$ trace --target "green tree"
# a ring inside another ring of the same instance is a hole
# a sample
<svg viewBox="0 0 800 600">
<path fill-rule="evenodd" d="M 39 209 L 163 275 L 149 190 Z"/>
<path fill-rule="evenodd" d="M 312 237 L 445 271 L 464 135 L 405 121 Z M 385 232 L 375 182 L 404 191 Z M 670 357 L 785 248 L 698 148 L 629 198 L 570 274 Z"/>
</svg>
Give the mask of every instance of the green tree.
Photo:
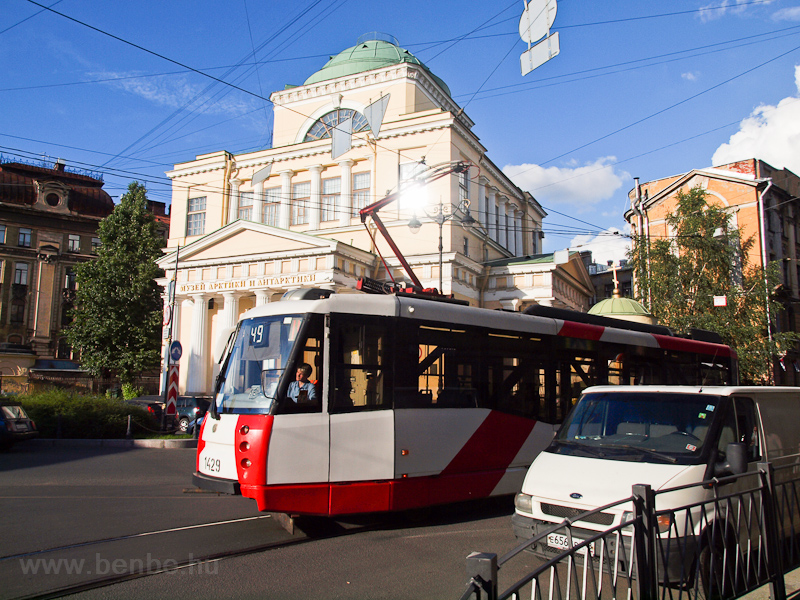
<svg viewBox="0 0 800 600">
<path fill-rule="evenodd" d="M 160 289 L 155 279 L 163 274 L 154 261 L 161 256 L 161 240 L 156 231 L 154 217 L 147 209 L 146 187 L 133 181 L 112 213 L 100 223 L 98 233 L 101 243 L 96 260 L 83 263 L 76 268 L 78 285 L 73 320 L 66 333 L 72 347 L 80 350 L 82 366 L 96 375 L 107 369 L 115 372 L 123 384 L 129 385 L 141 372 L 160 365 L 160 331 L 162 302 L 160 296 Z"/>
<path fill-rule="evenodd" d="M 771 264 L 766 273 L 760 266 L 751 264 L 747 259 L 755 244 L 754 238 L 743 239 L 741 231 L 732 225 L 732 215 L 723 208 L 709 203 L 704 190 L 696 186 L 687 193 L 678 192 L 676 211 L 666 217 L 667 225 L 675 235 L 669 239 L 646 240 L 642 237 L 637 238 L 629 255 L 637 280 L 637 297 L 662 324 L 683 335 L 693 328 L 706 329 L 720 334 L 724 342 L 734 348 L 738 354 L 740 375 L 743 382 L 760 383 L 768 381 L 773 358 L 793 344 L 798 337 L 790 333 L 774 333 L 768 336 L 767 305 L 773 318 L 783 307 L 768 294 L 778 283 L 776 266 Z M 714 306 L 714 296 L 725 296 L 727 306 Z"/>
</svg>

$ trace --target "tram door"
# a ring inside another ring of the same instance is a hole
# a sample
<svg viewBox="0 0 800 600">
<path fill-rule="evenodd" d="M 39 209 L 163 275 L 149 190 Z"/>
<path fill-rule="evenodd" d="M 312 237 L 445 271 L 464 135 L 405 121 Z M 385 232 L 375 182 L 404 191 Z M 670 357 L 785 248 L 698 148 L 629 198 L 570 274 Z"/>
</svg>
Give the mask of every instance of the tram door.
<svg viewBox="0 0 800 600">
<path fill-rule="evenodd" d="M 302 391 L 299 384 L 285 393 L 276 411 L 269 446 L 267 476 L 267 483 L 271 485 L 312 483 L 319 484 L 328 482 L 330 440 L 328 414 L 323 410 L 324 352 L 323 315 L 311 315 L 309 326 L 304 338 L 293 339 L 292 335 L 302 336 L 299 331 L 290 333 L 288 342 L 301 344 L 300 351 L 288 368 L 291 374 L 296 376 L 298 370 L 305 372 L 308 382 L 303 384 Z"/>
<path fill-rule="evenodd" d="M 330 415 L 330 483 L 385 480 L 393 478 L 394 446 L 394 421 L 388 380 L 391 346 L 387 324 L 379 319 L 356 315 L 331 315 L 330 335 L 330 389 L 328 395 L 328 408 Z"/>
</svg>

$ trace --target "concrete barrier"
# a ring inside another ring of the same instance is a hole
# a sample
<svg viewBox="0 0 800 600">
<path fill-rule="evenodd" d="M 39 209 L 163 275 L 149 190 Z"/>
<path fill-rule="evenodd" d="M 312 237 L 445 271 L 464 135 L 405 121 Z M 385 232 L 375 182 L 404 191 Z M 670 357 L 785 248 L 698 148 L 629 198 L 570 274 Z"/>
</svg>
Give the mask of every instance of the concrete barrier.
<svg viewBox="0 0 800 600">
<path fill-rule="evenodd" d="M 51 446 L 68 447 L 101 447 L 136 448 L 176 449 L 197 447 L 197 440 L 193 438 L 179 439 L 136 439 L 132 440 L 124 439 L 63 439 L 35 438 L 21 443 L 28 445 L 42 446 L 47 447 Z"/>
</svg>

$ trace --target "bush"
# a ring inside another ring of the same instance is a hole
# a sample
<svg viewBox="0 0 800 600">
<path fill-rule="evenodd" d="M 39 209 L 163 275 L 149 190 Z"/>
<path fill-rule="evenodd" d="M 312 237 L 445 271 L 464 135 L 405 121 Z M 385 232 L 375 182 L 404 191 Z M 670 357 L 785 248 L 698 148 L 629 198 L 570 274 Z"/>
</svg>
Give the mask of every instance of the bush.
<svg viewBox="0 0 800 600">
<path fill-rule="evenodd" d="M 145 394 L 143 388 L 134 386 L 134 385 L 129 383 L 125 383 L 121 385 L 122 397 L 126 400 L 139 397 Z"/>
<path fill-rule="evenodd" d="M 23 406 L 30 417 L 35 421 L 37 428 L 45 438 L 102 439 L 125 438 L 127 430 L 127 418 L 130 414 L 135 424 L 133 428 L 134 433 L 142 433 L 142 427 L 153 430 L 158 428 L 154 418 L 144 408 L 124 403 L 122 400 L 97 396 L 83 395 L 69 391 L 54 389 L 48 391 L 22 396 L 16 398 Z"/>
</svg>

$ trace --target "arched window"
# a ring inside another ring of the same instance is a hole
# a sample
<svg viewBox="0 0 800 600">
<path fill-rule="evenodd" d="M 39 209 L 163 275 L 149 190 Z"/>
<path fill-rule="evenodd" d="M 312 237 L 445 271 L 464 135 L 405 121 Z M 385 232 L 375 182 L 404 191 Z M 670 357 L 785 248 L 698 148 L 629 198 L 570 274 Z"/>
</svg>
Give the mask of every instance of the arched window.
<svg viewBox="0 0 800 600">
<path fill-rule="evenodd" d="M 310 141 L 331 138 L 333 128 L 352 117 L 353 121 L 352 128 L 353 133 L 363 131 L 369 128 L 368 120 L 360 113 L 351 109 L 336 109 L 324 115 L 314 123 L 308 131 L 303 141 Z"/>
</svg>

